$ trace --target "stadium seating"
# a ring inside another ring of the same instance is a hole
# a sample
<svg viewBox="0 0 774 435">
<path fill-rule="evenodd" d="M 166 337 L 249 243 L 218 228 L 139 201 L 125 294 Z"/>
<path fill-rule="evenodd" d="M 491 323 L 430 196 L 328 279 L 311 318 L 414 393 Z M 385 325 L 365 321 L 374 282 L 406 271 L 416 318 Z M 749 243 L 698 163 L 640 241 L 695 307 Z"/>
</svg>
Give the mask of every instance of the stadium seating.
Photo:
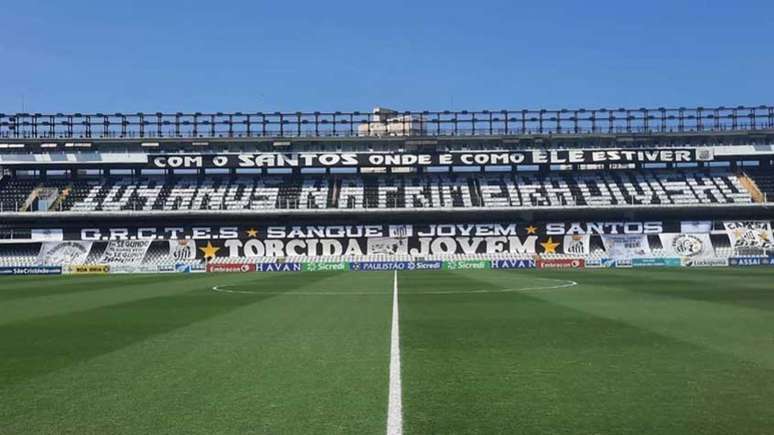
<svg viewBox="0 0 774 435">
<path fill-rule="evenodd" d="M 747 204 L 752 202 L 752 197 L 735 174 L 725 171 L 613 171 L 609 172 L 561 172 L 548 175 L 536 174 L 508 173 L 390 176 L 287 177 L 273 176 L 222 176 L 165 178 L 161 177 L 110 177 L 67 180 L 42 183 L 21 179 L 7 179 L 0 186 L 0 203 L 5 211 L 23 210 L 22 205 L 34 189 L 43 186 L 60 189 L 60 198 L 54 210 L 67 210 L 79 212 L 137 210 L 176 210 L 367 209 L 512 208 L 530 208 L 575 206 L 666 205 Z M 759 173 L 756 179 L 761 189 L 774 198 L 774 176 Z"/>
<path fill-rule="evenodd" d="M 0 267 L 24 267 L 36 265 L 39 252 L 40 252 L 40 243 L 11 243 L 0 245 Z"/>
<path fill-rule="evenodd" d="M 756 184 L 759 189 L 765 196 L 768 202 L 774 202 L 774 173 L 769 172 L 765 171 L 758 170 L 748 172 L 748 174 L 754 179 Z"/>
</svg>

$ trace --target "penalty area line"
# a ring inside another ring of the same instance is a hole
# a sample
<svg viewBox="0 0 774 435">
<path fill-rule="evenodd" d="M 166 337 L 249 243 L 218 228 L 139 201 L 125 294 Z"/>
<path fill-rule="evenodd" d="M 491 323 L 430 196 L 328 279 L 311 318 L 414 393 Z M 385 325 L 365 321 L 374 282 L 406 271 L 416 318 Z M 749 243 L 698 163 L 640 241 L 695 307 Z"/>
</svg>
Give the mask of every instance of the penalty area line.
<svg viewBox="0 0 774 435">
<path fill-rule="evenodd" d="M 398 293 L 398 284 L 397 271 L 394 271 L 393 301 L 392 314 L 391 337 L 389 375 L 388 411 L 386 435 L 401 435 L 403 426 L 402 417 L 402 395 L 401 374 L 399 322 Z"/>
</svg>

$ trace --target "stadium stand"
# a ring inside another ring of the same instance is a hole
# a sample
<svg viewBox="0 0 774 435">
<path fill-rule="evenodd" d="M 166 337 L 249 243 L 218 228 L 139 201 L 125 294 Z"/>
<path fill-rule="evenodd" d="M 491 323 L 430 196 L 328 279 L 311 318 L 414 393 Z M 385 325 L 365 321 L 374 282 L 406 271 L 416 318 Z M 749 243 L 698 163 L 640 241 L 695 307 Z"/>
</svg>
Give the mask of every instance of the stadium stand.
<svg viewBox="0 0 774 435">
<path fill-rule="evenodd" d="M 584 173 L 516 175 L 512 174 L 393 176 L 287 177 L 180 177 L 173 179 L 158 177 L 113 177 L 44 183 L 60 190 L 59 206 L 53 210 L 83 212 L 135 210 L 255 210 L 278 209 L 378 209 L 404 208 L 409 209 L 482 207 L 487 208 L 528 208 L 576 206 L 665 205 L 747 204 L 752 202 L 752 197 L 733 172 L 709 171 L 623 171 L 604 173 Z M 0 187 L 0 198 L 6 211 L 20 209 L 33 191 L 43 185 L 32 180 L 12 180 Z M 764 189 L 772 189 L 772 176 L 762 175 L 756 177 Z"/>
<path fill-rule="evenodd" d="M 774 172 L 757 170 L 755 171 L 748 171 L 747 173 L 755 183 L 757 187 L 764 196 L 764 200 L 767 202 L 774 202 Z"/>
<path fill-rule="evenodd" d="M 373 112 L 133 114 L 0 114 L 0 272 L 8 274 L 45 273 L 12 269 L 55 261 L 72 265 L 108 263 L 112 272 L 203 271 L 210 265 L 279 263 L 452 261 L 457 260 L 586 260 L 598 266 L 616 255 L 627 268 L 636 256 L 711 266 L 731 264 L 734 257 L 774 258 L 771 204 L 774 200 L 774 106 L 730 107 L 485 111 L 403 112 L 380 108 Z M 268 233 L 281 225 L 280 235 Z M 645 231 L 646 223 L 660 225 Z"/>
</svg>

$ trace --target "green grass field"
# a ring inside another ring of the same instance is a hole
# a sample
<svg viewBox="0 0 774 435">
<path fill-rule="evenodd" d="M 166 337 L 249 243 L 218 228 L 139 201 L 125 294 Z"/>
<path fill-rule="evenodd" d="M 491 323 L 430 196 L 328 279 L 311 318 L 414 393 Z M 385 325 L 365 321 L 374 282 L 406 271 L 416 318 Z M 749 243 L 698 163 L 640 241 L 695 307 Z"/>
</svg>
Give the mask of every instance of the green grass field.
<svg viewBox="0 0 774 435">
<path fill-rule="evenodd" d="M 387 415 L 393 273 L 179 274 L 0 278 L 0 433 L 385 433 Z M 490 433 L 635 433 L 774 434 L 774 269 L 650 269 L 646 270 L 399 272 L 400 340 L 404 432 L 409 434 Z"/>
</svg>

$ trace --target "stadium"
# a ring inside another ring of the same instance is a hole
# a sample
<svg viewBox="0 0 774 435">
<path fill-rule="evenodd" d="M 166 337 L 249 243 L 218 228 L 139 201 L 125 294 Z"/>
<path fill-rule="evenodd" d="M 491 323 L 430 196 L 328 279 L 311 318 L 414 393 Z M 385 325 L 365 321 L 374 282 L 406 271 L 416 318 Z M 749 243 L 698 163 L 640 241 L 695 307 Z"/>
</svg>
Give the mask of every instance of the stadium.
<svg viewBox="0 0 774 435">
<path fill-rule="evenodd" d="M 115 113 L 0 114 L 0 349 L 1 432 L 141 433 L 146 432 L 243 433 L 549 433 L 770 433 L 774 419 L 774 351 L 770 333 L 774 303 L 774 106 L 758 106 L 446 111 L 405 111 L 382 108 L 359 112 Z"/>
</svg>

